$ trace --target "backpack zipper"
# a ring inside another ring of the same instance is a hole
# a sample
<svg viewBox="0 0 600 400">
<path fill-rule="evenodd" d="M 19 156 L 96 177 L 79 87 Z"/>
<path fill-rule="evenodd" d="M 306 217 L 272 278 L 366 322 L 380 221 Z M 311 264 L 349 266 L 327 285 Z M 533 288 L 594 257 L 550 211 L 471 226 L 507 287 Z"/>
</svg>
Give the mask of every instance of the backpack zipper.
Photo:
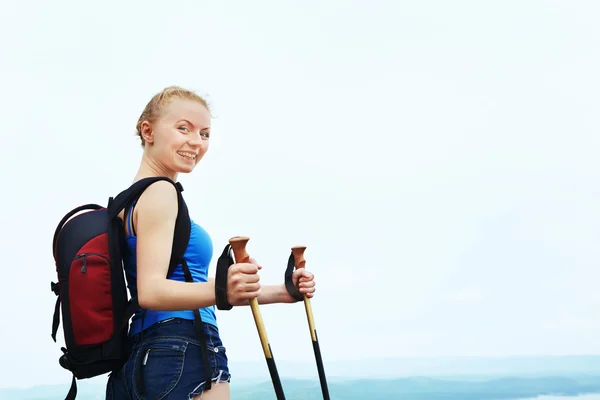
<svg viewBox="0 0 600 400">
<path fill-rule="evenodd" d="M 87 257 L 91 256 L 95 256 L 100 257 L 104 259 L 109 263 L 110 263 L 108 257 L 98 253 L 82 253 L 84 254 L 77 255 L 74 259 L 74 261 L 83 258 L 83 264 L 81 268 L 81 273 L 86 273 L 87 271 Z"/>
</svg>

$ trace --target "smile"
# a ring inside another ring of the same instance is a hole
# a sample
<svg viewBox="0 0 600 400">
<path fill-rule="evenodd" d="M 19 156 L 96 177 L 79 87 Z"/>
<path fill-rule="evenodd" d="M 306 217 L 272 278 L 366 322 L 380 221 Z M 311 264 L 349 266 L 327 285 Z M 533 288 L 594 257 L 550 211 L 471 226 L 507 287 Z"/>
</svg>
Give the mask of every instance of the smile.
<svg viewBox="0 0 600 400">
<path fill-rule="evenodd" d="M 192 153 L 188 152 L 184 152 L 178 151 L 177 154 L 187 159 L 191 160 L 195 160 L 197 156 L 197 154 Z"/>
</svg>

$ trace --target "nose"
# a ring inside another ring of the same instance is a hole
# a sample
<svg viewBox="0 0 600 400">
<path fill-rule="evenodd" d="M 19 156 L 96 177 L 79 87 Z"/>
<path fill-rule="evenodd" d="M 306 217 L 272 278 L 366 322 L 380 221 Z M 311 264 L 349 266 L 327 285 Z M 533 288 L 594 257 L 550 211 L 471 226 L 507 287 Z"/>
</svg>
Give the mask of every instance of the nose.
<svg viewBox="0 0 600 400">
<path fill-rule="evenodd" d="M 197 148 L 202 147 L 204 141 L 200 134 L 193 134 L 189 136 L 188 144 L 192 147 Z"/>
</svg>

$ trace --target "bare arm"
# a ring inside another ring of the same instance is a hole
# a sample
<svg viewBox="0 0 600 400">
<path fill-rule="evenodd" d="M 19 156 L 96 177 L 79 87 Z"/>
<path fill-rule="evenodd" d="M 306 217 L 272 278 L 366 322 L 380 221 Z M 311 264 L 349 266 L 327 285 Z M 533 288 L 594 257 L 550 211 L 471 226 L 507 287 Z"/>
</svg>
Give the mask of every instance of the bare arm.
<svg viewBox="0 0 600 400">
<path fill-rule="evenodd" d="M 166 279 L 170 258 L 178 207 L 177 191 L 171 183 L 164 181 L 159 181 L 149 186 L 137 202 L 135 223 L 137 235 L 137 275 L 138 299 L 141 307 L 153 310 L 187 310 L 207 307 L 216 304 L 214 281 L 189 283 Z"/>
<path fill-rule="evenodd" d="M 284 284 L 278 284 L 274 285 L 262 285 L 261 289 L 261 293 L 258 299 L 259 304 L 293 303 L 297 302 L 288 292 Z M 292 278 L 293 282 L 297 282 L 297 287 L 301 293 L 306 295 L 307 297 L 312 298 L 316 290 L 315 286 L 314 275 L 305 269 L 294 271 Z M 249 305 L 249 302 L 245 302 L 244 305 Z"/>
<path fill-rule="evenodd" d="M 262 294 L 258 298 L 259 304 L 265 304 L 288 303 L 294 303 L 297 301 L 291 297 L 287 291 L 284 284 L 280 284 L 276 285 L 262 285 Z"/>
<path fill-rule="evenodd" d="M 289 294 L 282 283 L 281 285 L 261 285 L 261 295 L 257 297 L 259 304 L 264 305 L 268 304 L 287 303 L 295 303 L 296 301 Z M 241 305 L 247 306 L 250 304 L 249 301 L 244 301 Z"/>
</svg>

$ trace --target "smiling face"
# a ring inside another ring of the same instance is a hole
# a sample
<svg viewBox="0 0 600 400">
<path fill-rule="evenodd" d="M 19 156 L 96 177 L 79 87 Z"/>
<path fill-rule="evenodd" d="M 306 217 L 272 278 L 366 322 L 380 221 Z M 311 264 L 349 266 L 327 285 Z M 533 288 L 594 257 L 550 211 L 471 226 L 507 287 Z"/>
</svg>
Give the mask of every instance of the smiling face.
<svg viewBox="0 0 600 400">
<path fill-rule="evenodd" d="M 176 176 L 179 172 L 190 173 L 206 153 L 209 146 L 211 116 L 204 100 L 194 98 L 195 95 L 183 96 L 174 95 L 171 99 L 165 99 L 157 98 L 156 105 L 151 101 L 138 123 L 138 134 L 141 138 L 144 149 L 144 156 L 152 167 L 158 173 L 170 176 Z"/>
</svg>

